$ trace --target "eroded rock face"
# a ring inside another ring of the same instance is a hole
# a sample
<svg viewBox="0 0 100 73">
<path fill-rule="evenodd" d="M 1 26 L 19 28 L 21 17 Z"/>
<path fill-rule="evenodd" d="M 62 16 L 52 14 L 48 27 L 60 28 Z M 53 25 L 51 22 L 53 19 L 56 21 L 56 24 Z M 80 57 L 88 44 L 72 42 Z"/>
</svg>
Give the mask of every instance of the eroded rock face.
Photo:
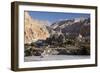
<svg viewBox="0 0 100 73">
<path fill-rule="evenodd" d="M 43 22 L 35 19 L 32 19 L 28 12 L 25 12 L 25 21 L 23 22 L 25 22 L 24 26 L 25 26 L 24 32 L 25 40 L 25 44 L 28 43 L 34 42 L 38 40 L 44 40 L 50 36 L 48 31 L 45 25 L 47 24 Z"/>
</svg>

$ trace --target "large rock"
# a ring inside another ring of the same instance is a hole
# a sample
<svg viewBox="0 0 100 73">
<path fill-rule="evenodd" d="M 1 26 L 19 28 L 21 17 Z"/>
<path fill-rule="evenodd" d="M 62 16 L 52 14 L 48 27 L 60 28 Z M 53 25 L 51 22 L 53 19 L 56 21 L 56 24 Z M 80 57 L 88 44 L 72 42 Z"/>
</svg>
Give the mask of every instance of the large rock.
<svg viewBox="0 0 100 73">
<path fill-rule="evenodd" d="M 27 11 L 26 13 L 25 11 L 25 28 L 24 32 L 25 38 L 25 44 L 37 41 L 38 40 L 44 40 L 49 37 L 49 33 L 45 25 L 47 24 L 43 22 L 36 19 L 32 19 L 32 18 Z"/>
</svg>

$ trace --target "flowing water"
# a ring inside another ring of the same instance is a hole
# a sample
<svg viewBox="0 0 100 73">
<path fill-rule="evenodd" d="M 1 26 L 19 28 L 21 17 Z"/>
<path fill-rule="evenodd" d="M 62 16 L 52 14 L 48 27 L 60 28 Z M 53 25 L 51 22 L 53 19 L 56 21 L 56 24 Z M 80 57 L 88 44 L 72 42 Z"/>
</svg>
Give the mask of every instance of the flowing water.
<svg viewBox="0 0 100 73">
<path fill-rule="evenodd" d="M 89 59 L 91 57 L 88 55 L 50 55 L 46 56 L 42 56 L 44 57 L 38 56 L 30 56 L 24 57 L 24 61 L 26 62 L 35 61 L 44 61 L 57 60 L 71 60 L 75 59 L 73 60 L 78 59 Z"/>
</svg>

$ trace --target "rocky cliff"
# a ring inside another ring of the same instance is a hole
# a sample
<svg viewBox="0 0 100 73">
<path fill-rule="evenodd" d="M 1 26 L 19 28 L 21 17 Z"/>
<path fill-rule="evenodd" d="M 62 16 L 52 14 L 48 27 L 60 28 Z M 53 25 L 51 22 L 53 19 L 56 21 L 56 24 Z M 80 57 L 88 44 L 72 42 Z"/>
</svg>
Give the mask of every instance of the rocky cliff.
<svg viewBox="0 0 100 73">
<path fill-rule="evenodd" d="M 85 37 L 86 36 L 90 36 L 90 18 L 74 18 L 76 19 L 68 20 L 64 20 L 53 23 L 51 26 L 52 27 L 54 31 L 56 31 L 64 33 L 68 35 L 72 34 L 74 36 L 78 36 L 80 34 L 84 36 Z"/>
<path fill-rule="evenodd" d="M 26 12 L 25 12 L 24 16 L 25 14 L 24 27 L 24 34 L 25 44 L 28 43 L 34 42 L 38 40 L 44 40 L 49 37 L 49 33 L 45 25 L 46 25 L 46 22 L 43 22 L 36 19 L 32 19 L 32 17 L 28 14 L 30 13 Z"/>
</svg>

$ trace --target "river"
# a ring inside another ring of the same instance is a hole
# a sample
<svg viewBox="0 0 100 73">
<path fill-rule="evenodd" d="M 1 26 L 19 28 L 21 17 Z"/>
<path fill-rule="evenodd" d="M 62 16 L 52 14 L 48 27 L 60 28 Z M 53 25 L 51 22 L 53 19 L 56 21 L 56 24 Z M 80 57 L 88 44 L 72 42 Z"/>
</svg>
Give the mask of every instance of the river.
<svg viewBox="0 0 100 73">
<path fill-rule="evenodd" d="M 43 61 L 56 60 L 67 60 L 80 59 L 89 59 L 91 57 L 88 55 L 49 55 L 47 56 L 42 57 L 40 56 L 30 56 L 24 57 L 24 61 L 26 62 L 37 61 Z"/>
</svg>

